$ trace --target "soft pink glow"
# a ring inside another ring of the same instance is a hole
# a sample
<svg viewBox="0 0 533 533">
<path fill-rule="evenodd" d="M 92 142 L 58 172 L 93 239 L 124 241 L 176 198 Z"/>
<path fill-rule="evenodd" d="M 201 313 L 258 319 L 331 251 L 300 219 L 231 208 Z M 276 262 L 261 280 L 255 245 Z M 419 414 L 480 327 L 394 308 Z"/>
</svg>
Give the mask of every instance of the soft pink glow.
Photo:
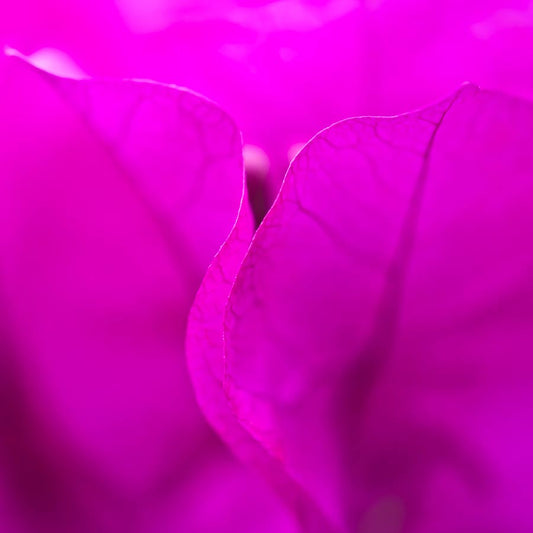
<svg viewBox="0 0 533 533">
<path fill-rule="evenodd" d="M 531 312 L 533 145 L 533 3 L 523 0 L 373 0 L 93 0 L 22 0 L 1 6 L 0 12 L 0 174 L 0 532 L 17 533 L 531 533 L 533 388 Z"/>
<path fill-rule="evenodd" d="M 320 129 L 349 116 L 395 114 L 417 108 L 448 94 L 466 81 L 528 97 L 533 95 L 531 3 L 524 0 L 478 0 L 474 1 L 392 0 L 370 1 L 338 0 L 225 0 L 221 1 L 161 0 L 98 0 L 88 3 L 53 0 L 45 2 L 23 1 L 4 8 L 5 18 L 0 17 L 0 38 L 29 54 L 45 46 L 60 49 L 90 75 L 152 79 L 191 88 L 218 102 L 236 118 L 246 142 L 263 148 L 271 161 L 271 181 L 268 193 L 270 202 L 274 197 L 286 168 L 286 155 L 292 145 L 306 141 Z"/>
</svg>

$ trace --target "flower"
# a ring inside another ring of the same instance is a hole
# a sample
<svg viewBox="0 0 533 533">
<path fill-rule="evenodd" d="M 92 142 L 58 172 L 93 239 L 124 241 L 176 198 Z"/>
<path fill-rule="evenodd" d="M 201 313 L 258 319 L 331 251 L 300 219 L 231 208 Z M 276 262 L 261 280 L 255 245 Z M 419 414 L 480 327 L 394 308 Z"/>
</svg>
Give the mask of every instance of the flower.
<svg viewBox="0 0 533 533">
<path fill-rule="evenodd" d="M 0 276 L 1 313 L 0 528 L 5 533 L 49 532 L 134 533 L 253 531 L 291 531 L 291 519 L 265 486 L 233 459 L 210 429 L 196 405 L 185 362 L 184 339 L 187 315 L 195 292 L 210 261 L 231 228 L 242 192 L 242 152 L 240 134 L 232 120 L 213 103 L 188 91 L 146 82 L 104 82 L 58 78 L 39 70 L 15 55 L 0 59 L 0 163 L 1 171 Z"/>
<path fill-rule="evenodd" d="M 423 110 L 390 118 L 360 118 L 341 121 L 320 133 L 304 147 L 293 162 L 276 202 L 251 241 L 246 206 L 242 207 L 237 224 L 206 275 L 190 315 L 188 353 L 201 405 L 216 428 L 239 453 L 263 470 L 300 514 L 304 531 L 392 533 L 481 531 L 526 532 L 533 528 L 530 507 L 533 433 L 531 429 L 533 377 L 532 291 L 533 103 L 467 86 L 448 99 Z"/>
<path fill-rule="evenodd" d="M 465 79 L 524 97 L 533 96 L 531 53 L 533 8 L 524 1 L 314 0 L 99 0 L 89 3 L 25 0 L 2 7 L 0 39 L 30 54 L 27 60 L 11 50 L 0 62 L 0 529 L 9 533 L 225 533 L 389 533 L 530 532 L 531 424 L 530 246 L 533 104 L 469 85 L 437 105 L 399 116 L 455 89 Z M 307 143 L 315 132 L 343 118 Z M 367 114 L 393 117 L 346 119 Z M 276 197 L 264 224 L 255 229 Z"/>
</svg>

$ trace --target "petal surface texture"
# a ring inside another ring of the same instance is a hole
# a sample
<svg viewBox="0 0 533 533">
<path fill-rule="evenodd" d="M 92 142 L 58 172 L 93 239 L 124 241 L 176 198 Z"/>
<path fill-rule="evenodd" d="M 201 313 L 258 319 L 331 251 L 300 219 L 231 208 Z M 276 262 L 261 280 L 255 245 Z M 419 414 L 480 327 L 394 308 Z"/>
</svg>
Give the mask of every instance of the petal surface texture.
<svg viewBox="0 0 533 533">
<path fill-rule="evenodd" d="M 185 361 L 184 340 L 187 314 L 205 270 L 233 226 L 243 189 L 242 142 L 234 122 L 214 104 L 188 91 L 146 82 L 109 82 L 68 80 L 47 74 L 18 57 L 0 57 L 0 447 L 0 489 L 2 532 L 154 533 L 182 532 L 260 531 L 284 527 L 276 521 L 281 512 L 272 496 L 232 458 L 206 423 L 195 401 Z"/>
<path fill-rule="evenodd" d="M 307 493 L 287 472 L 283 464 L 269 453 L 241 423 L 233 409 L 223 385 L 224 371 L 224 349 L 223 330 L 225 307 L 235 279 L 253 235 L 254 221 L 245 189 L 239 214 L 233 230 L 210 266 L 197 294 L 189 316 L 186 347 L 188 363 L 197 399 L 207 419 L 227 444 L 242 461 L 257 471 L 272 484 L 278 493 L 287 503 L 296 521 L 285 527 L 299 527 L 298 531 L 322 533 L 333 533 L 338 530 Z"/>
<path fill-rule="evenodd" d="M 395 117 L 349 119 L 324 130 L 302 149 L 290 168 L 276 202 L 256 234 L 237 277 L 225 311 L 224 390 L 236 418 L 305 491 L 339 531 L 363 533 L 525 533 L 531 531 L 533 384 L 533 280 L 533 104 L 466 85 L 449 99 L 420 111 Z"/>
</svg>

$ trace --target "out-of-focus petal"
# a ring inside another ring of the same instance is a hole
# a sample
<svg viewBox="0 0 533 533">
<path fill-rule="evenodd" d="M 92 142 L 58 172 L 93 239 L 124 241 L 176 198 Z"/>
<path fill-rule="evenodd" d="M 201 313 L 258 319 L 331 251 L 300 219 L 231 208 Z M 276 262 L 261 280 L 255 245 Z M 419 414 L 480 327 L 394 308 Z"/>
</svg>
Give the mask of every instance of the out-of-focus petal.
<svg viewBox="0 0 533 533">
<path fill-rule="evenodd" d="M 43 48 L 53 48 L 65 53 L 90 74 L 104 74 L 116 76 L 122 73 L 116 71 L 119 62 L 129 63 L 129 54 L 135 55 L 128 29 L 117 8 L 114 0 L 94 0 L 90 2 L 82 2 L 78 0 L 4 0 L 0 7 L 0 46 L 9 45 L 28 54 L 33 53 Z"/>
<path fill-rule="evenodd" d="M 425 0 L 97 0 L 88 4 L 72 0 L 23 0 L 7 3 L 0 17 L 0 39 L 29 53 L 48 46 L 65 52 L 89 75 L 146 78 L 187 86 L 218 101 L 233 115 L 244 132 L 245 141 L 263 148 L 271 162 L 265 202 L 271 205 L 288 164 L 290 148 L 309 139 L 314 133 L 333 122 L 351 116 L 400 113 L 425 105 L 466 81 L 522 95 L 533 95 L 533 66 L 530 51 L 533 46 L 532 8 L 529 0 L 451 0 L 444 2 Z"/>
<path fill-rule="evenodd" d="M 303 0 L 269 0 L 265 1 L 247 0 L 219 0 L 215 2 L 208 0 L 117 0 L 117 4 L 129 26 L 136 32 L 148 32 L 163 29 L 178 21 L 198 21 L 225 20 L 254 30 L 264 34 L 276 31 L 303 31 L 316 28 L 331 20 L 341 17 L 360 5 L 359 0 L 327 0 L 323 1 Z"/>
<path fill-rule="evenodd" d="M 366 118 L 343 121 L 322 132 L 299 153 L 287 176 L 276 203 L 255 236 L 232 291 L 225 317 L 225 391 L 240 423 L 273 454 L 344 531 L 371 533 L 529 532 L 533 527 L 530 509 L 533 473 L 532 448 L 533 334 L 531 328 L 533 309 L 533 136 L 533 104 L 467 85 L 450 99 L 418 112 L 392 118 Z"/>
<path fill-rule="evenodd" d="M 533 65 L 529 51 L 533 45 L 533 28 L 530 23 L 531 11 L 525 0 L 485 0 L 436 2 L 432 0 L 379 0 L 375 1 L 307 0 L 197 2 L 162 0 L 155 3 L 143 0 L 121 0 L 122 5 L 144 6 L 150 14 L 166 20 L 166 29 L 146 33 L 135 38 L 137 63 L 129 66 L 138 75 L 187 85 L 215 99 L 231 112 L 243 130 L 245 141 L 261 147 L 271 160 L 268 201 L 273 201 L 289 162 L 288 153 L 293 145 L 306 141 L 315 133 L 333 122 L 350 116 L 396 114 L 418 108 L 452 91 L 461 83 L 470 81 L 488 88 L 505 90 L 520 95 L 533 95 Z M 150 18 L 145 12 L 139 19 L 146 22 Z"/>
<path fill-rule="evenodd" d="M 88 75 L 66 54 L 60 50 L 52 48 L 41 48 L 26 58 L 35 66 L 54 75 L 74 79 L 83 79 L 88 78 Z M 7 48 L 8 52 L 11 49 Z"/>
<path fill-rule="evenodd" d="M 171 497 L 183 506 L 198 468 L 217 457 L 229 458 L 196 406 L 185 362 L 184 335 L 188 311 L 205 270 L 233 225 L 242 192 L 242 143 L 236 125 L 216 105 L 188 91 L 146 82 L 108 82 L 68 80 L 43 72 L 18 57 L 0 58 L 0 399 L 0 462 L 2 470 L 0 489 L 10 499 L 6 507 L 23 518 L 25 531 L 148 532 L 160 506 Z M 173 530 L 187 531 L 176 520 Z"/>
</svg>

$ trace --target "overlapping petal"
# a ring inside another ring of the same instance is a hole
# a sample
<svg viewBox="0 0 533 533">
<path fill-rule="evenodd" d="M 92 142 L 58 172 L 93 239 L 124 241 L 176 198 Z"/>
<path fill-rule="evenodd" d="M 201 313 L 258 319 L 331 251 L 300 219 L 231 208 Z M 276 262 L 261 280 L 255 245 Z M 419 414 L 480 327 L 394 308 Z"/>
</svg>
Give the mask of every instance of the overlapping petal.
<svg viewBox="0 0 533 533">
<path fill-rule="evenodd" d="M 533 104 L 466 85 L 451 98 L 421 111 L 392 118 L 365 118 L 342 121 L 321 133 L 300 152 L 288 173 L 279 197 L 248 248 L 232 237 L 225 247 L 238 247 L 246 256 L 242 265 L 231 255 L 227 265 L 222 254 L 204 283 L 219 272 L 229 276 L 216 299 L 216 318 L 208 325 L 212 347 L 218 351 L 212 368 L 216 379 L 200 383 L 219 397 L 221 380 L 231 424 L 215 417 L 215 427 L 231 440 L 236 420 L 308 495 L 337 531 L 374 533 L 411 532 L 528 532 L 533 526 L 529 507 L 533 469 L 530 450 L 533 445 L 531 395 L 533 380 L 531 317 L 533 310 L 532 268 Z M 211 302 L 200 290 L 194 321 L 209 313 Z M 221 320 L 222 298 L 233 285 Z"/>
<path fill-rule="evenodd" d="M 285 499 L 292 513 L 293 523 L 287 525 L 289 532 L 304 530 L 308 532 L 325 533 L 337 531 L 335 525 L 327 518 L 305 490 L 286 472 L 282 463 L 268 452 L 243 425 L 234 411 L 224 388 L 224 343 L 222 334 L 226 304 L 235 279 L 251 240 L 255 224 L 247 197 L 247 190 L 245 185 L 241 205 L 235 226 L 209 268 L 197 294 L 189 316 L 187 335 L 187 358 L 197 399 L 209 423 L 214 427 L 234 453 L 247 465 L 257 471 L 271 483 L 281 497 Z"/>
</svg>

